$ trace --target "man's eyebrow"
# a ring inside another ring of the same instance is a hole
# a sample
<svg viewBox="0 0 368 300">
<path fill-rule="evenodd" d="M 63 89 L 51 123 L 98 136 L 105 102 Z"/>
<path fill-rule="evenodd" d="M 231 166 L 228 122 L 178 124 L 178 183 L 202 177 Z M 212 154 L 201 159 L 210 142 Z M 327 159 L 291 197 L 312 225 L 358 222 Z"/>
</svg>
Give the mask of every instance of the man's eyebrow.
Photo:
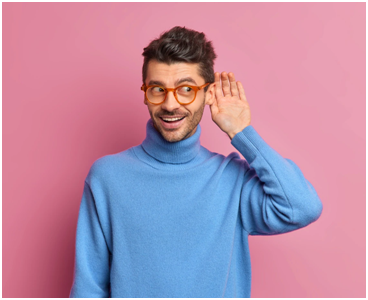
<svg viewBox="0 0 368 300">
<path fill-rule="evenodd" d="M 151 80 L 150 80 L 148 84 L 149 85 L 157 85 L 164 86 L 164 85 L 161 81 Z"/>
<path fill-rule="evenodd" d="M 175 82 L 175 86 L 177 86 L 182 83 L 185 82 L 189 82 L 194 84 L 197 85 L 196 81 L 192 78 L 190 77 L 186 77 L 184 78 L 179 79 Z M 154 80 L 150 80 L 148 84 L 149 85 L 159 85 L 165 87 L 165 85 L 160 81 Z"/>
<path fill-rule="evenodd" d="M 188 82 L 193 83 L 196 85 L 197 85 L 196 81 L 192 78 L 190 77 L 186 77 L 181 79 L 180 79 L 175 82 L 175 84 L 176 86 L 184 82 Z"/>
</svg>

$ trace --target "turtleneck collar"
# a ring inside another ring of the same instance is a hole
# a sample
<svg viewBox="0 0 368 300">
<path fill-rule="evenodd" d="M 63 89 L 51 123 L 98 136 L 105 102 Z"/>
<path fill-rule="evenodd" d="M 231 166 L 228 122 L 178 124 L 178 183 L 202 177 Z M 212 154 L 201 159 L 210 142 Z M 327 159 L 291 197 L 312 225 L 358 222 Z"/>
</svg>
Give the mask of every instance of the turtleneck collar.
<svg viewBox="0 0 368 300">
<path fill-rule="evenodd" d="M 146 128 L 146 136 L 145 140 L 141 144 L 145 152 L 157 160 L 164 163 L 177 164 L 182 164 L 190 161 L 198 155 L 201 146 L 199 138 L 201 133 L 201 128 L 199 124 L 197 126 L 196 132 L 190 137 L 180 141 L 176 142 L 170 142 L 166 141 L 158 131 L 154 127 L 152 119 L 150 118 L 147 123 Z"/>
</svg>

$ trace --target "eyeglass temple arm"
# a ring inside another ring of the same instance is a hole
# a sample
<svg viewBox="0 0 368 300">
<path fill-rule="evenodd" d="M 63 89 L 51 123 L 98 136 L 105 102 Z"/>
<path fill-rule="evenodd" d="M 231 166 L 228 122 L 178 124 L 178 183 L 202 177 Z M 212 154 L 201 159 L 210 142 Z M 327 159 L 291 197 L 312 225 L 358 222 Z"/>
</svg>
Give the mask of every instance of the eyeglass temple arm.
<svg viewBox="0 0 368 300">
<path fill-rule="evenodd" d="M 208 83 L 210 82 L 206 83 L 203 85 L 198 87 L 199 90 L 204 88 L 205 87 L 211 83 Z"/>
</svg>

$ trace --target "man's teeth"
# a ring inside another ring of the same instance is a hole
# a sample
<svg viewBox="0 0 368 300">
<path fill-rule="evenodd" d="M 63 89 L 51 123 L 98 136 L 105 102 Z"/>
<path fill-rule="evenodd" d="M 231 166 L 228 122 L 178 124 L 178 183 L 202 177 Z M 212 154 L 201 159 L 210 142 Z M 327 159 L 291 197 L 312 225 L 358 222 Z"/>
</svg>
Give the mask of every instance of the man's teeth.
<svg viewBox="0 0 368 300">
<path fill-rule="evenodd" d="M 161 118 L 165 121 L 175 121 L 180 120 L 185 117 L 180 117 L 182 118 Z"/>
</svg>

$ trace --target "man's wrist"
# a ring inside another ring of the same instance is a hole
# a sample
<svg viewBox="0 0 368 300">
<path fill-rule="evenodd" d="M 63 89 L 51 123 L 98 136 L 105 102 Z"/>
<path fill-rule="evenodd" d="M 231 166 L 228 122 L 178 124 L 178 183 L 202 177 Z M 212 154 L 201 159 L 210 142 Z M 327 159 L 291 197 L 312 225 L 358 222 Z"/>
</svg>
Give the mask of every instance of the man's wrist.
<svg viewBox="0 0 368 300">
<path fill-rule="evenodd" d="M 248 126 L 251 124 L 247 124 L 249 125 L 246 125 L 243 129 L 234 131 L 229 133 L 228 134 L 229 138 L 232 140 L 234 136 L 238 133 L 242 131 Z"/>
<path fill-rule="evenodd" d="M 233 138 L 238 132 L 233 132 L 235 133 L 229 133 L 228 135 L 231 141 Z"/>
</svg>

